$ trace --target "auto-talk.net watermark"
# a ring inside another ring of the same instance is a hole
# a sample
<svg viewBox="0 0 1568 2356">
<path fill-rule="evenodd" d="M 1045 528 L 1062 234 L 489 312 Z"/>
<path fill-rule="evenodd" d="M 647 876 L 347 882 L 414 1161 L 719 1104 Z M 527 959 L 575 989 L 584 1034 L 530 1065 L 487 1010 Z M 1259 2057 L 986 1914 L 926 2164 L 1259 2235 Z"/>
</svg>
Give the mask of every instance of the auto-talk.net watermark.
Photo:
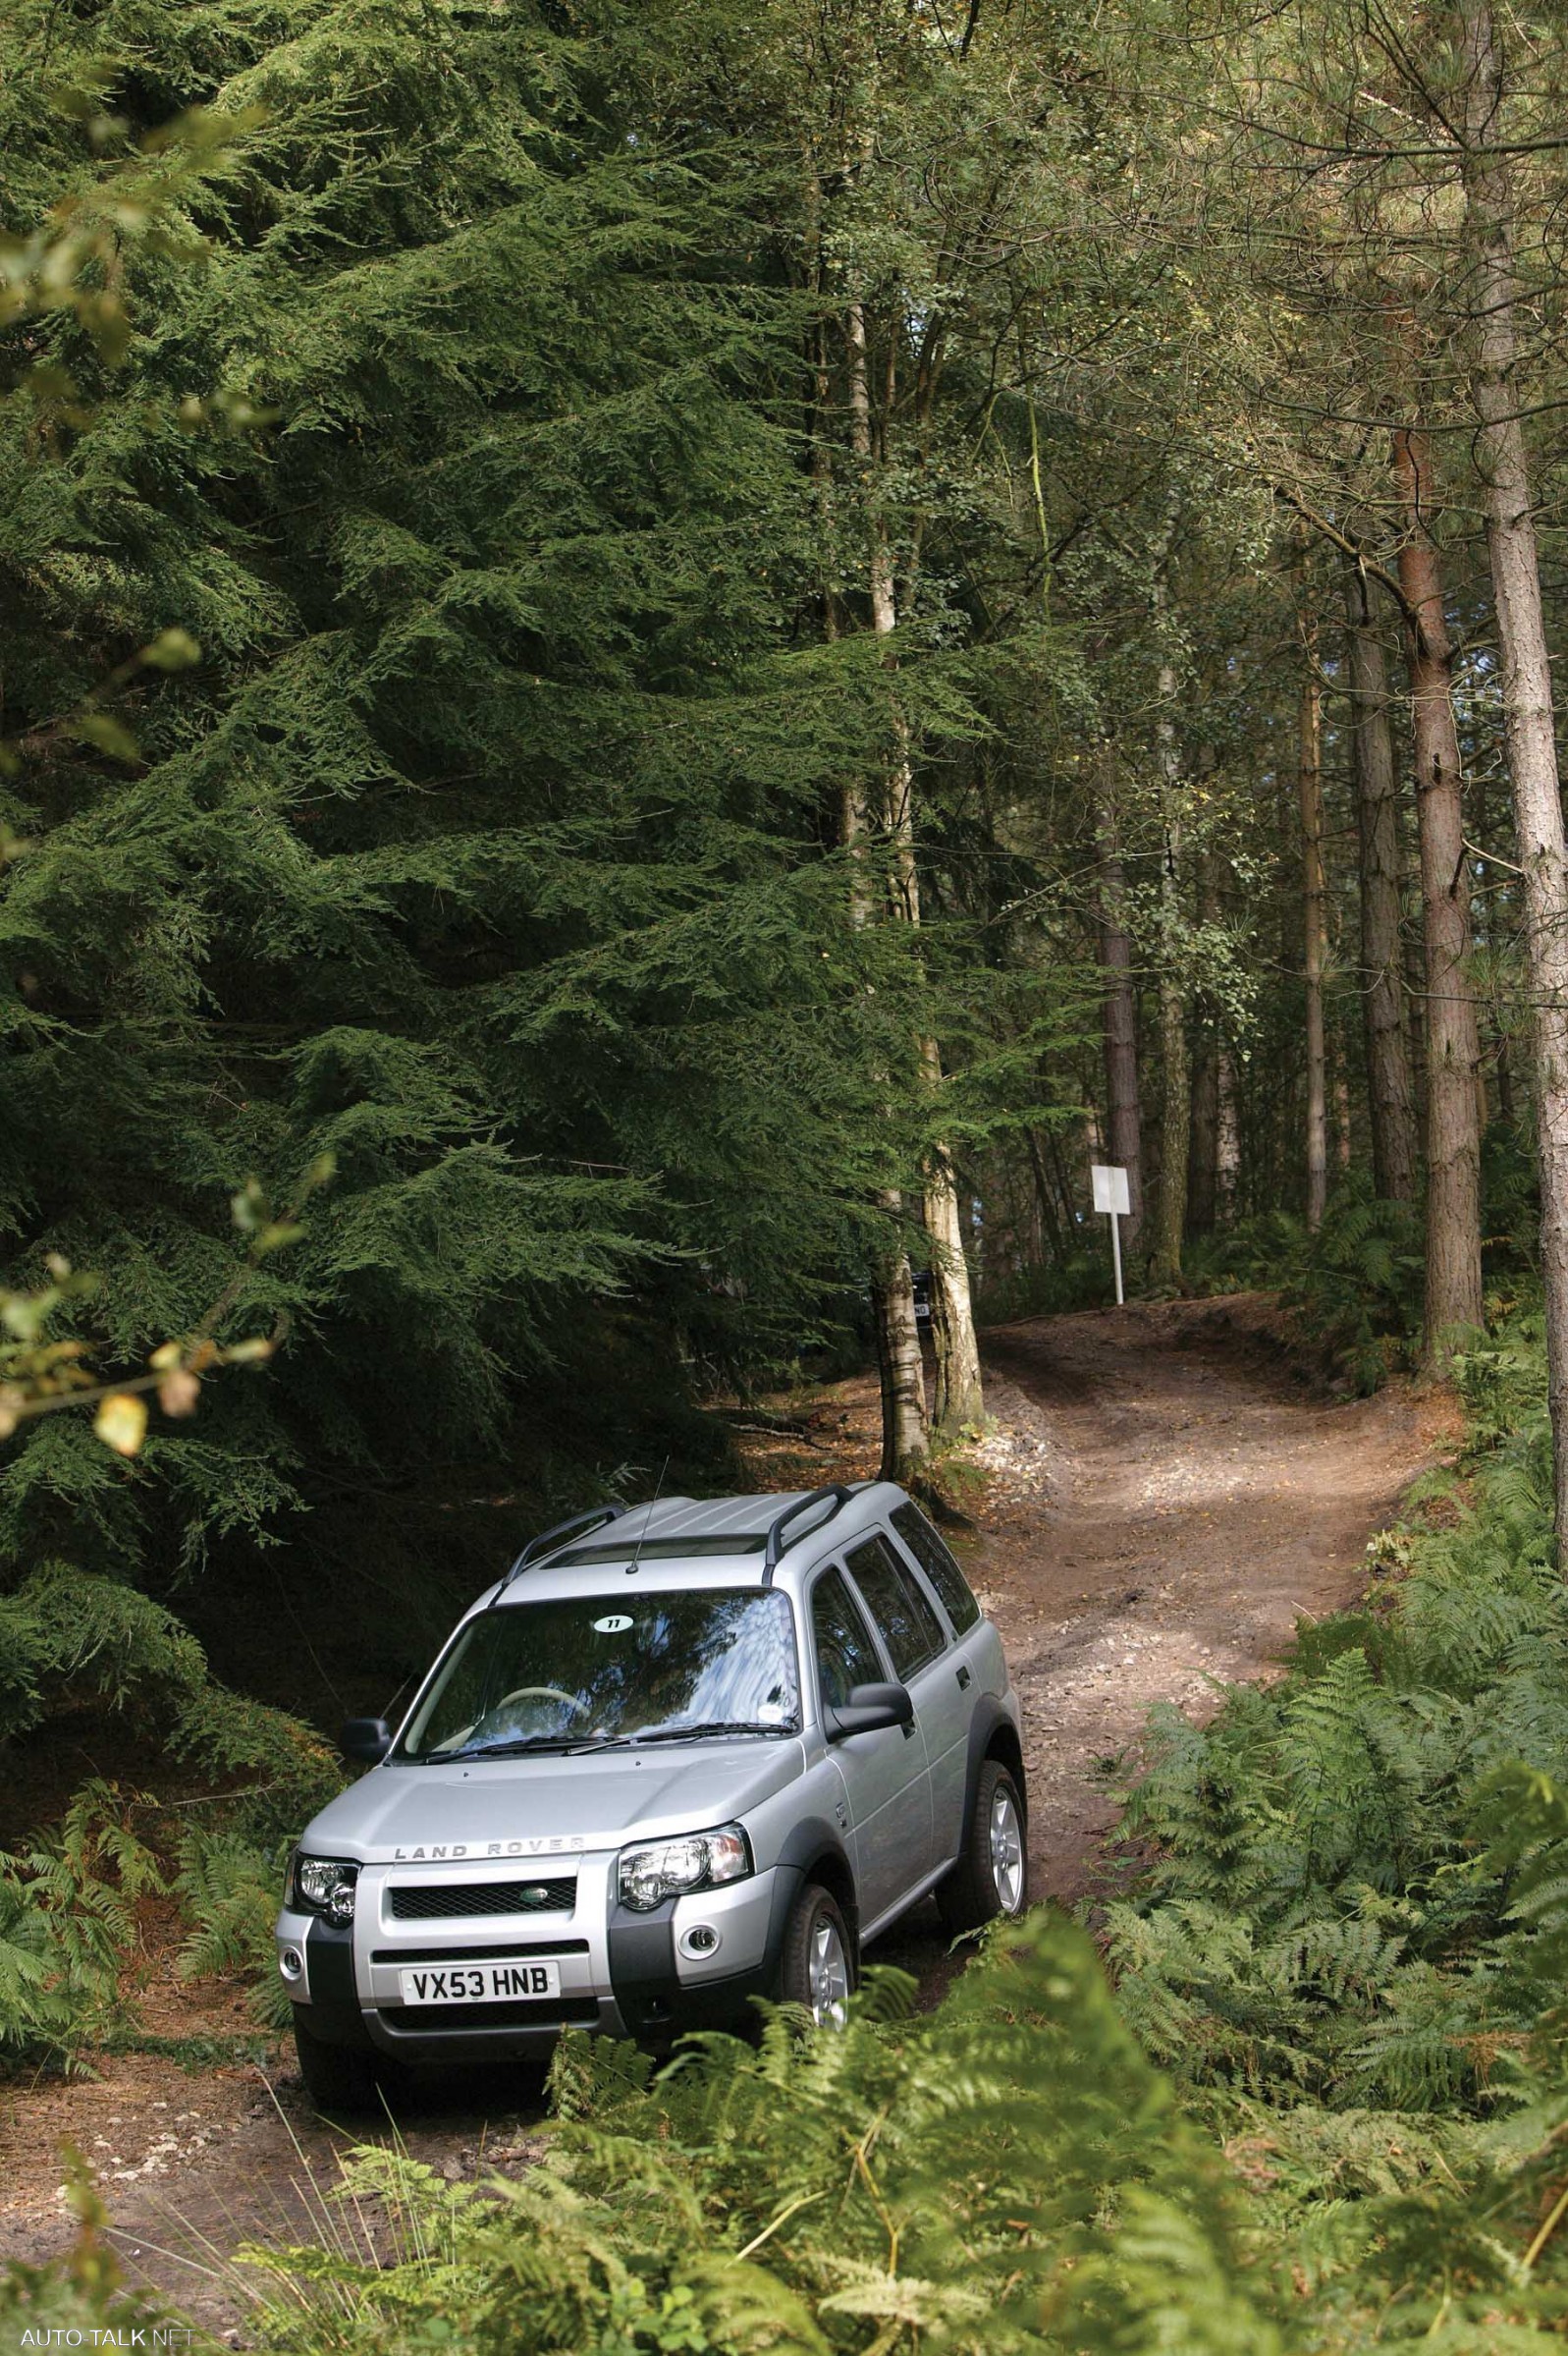
<svg viewBox="0 0 1568 2356">
<path fill-rule="evenodd" d="M 112 2327 L 27 2328 L 20 2335 L 19 2345 L 26 2349 L 125 2349 L 141 2348 L 148 2349 L 187 2348 L 193 2344 L 193 2331 L 189 2326 Z"/>
</svg>

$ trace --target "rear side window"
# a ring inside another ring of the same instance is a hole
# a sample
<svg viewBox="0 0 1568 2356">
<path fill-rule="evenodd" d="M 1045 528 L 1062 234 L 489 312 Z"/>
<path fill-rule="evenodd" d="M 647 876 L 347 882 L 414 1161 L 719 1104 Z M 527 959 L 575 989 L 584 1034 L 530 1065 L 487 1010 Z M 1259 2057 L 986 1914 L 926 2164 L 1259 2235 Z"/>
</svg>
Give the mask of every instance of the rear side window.
<svg viewBox="0 0 1568 2356">
<path fill-rule="evenodd" d="M 886 1539 L 875 1537 L 846 1552 L 846 1562 L 886 1641 L 899 1678 L 906 1679 L 940 1652 L 946 1642 L 936 1615 L 912 1574 L 895 1557 Z"/>
<path fill-rule="evenodd" d="M 845 1708 L 851 1688 L 856 1684 L 882 1682 L 884 1669 L 873 1638 L 840 1571 L 833 1566 L 816 1581 L 811 1598 L 812 1628 L 823 1702 L 832 1709 Z"/>
<path fill-rule="evenodd" d="M 955 1559 L 927 1518 L 910 1503 L 894 1508 L 891 1516 L 893 1528 L 920 1564 L 942 1602 L 955 1632 L 962 1635 L 980 1619 L 980 1608 Z"/>
</svg>

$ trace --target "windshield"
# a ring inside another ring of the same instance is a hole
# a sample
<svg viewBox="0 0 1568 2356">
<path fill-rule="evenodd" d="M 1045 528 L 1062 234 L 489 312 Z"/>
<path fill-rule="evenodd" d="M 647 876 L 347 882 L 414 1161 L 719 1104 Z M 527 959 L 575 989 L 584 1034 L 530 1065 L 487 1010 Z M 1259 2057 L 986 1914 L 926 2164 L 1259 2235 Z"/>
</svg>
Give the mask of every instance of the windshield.
<svg viewBox="0 0 1568 2356">
<path fill-rule="evenodd" d="M 730 1732 L 781 1734 L 798 1731 L 800 1721 L 793 1621 L 788 1600 L 779 1591 L 711 1589 L 622 1598 L 598 1594 L 577 1599 L 510 1604 L 485 1611 L 463 1628 L 411 1723 L 401 1755 L 414 1760 L 582 1748 Z"/>
</svg>

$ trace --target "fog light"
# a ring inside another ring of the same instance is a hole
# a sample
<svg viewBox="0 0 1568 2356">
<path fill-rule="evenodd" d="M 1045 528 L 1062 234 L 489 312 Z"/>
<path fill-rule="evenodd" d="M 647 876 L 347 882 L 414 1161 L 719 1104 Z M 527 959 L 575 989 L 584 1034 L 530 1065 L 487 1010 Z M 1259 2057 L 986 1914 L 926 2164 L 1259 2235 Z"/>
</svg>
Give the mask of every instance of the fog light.
<svg viewBox="0 0 1568 2356">
<path fill-rule="evenodd" d="M 697 1924 L 684 1931 L 679 1938 L 678 1945 L 680 1952 L 691 1958 L 707 1957 L 717 1951 L 721 1944 L 721 1934 L 713 1925 Z"/>
<path fill-rule="evenodd" d="M 291 1982 L 297 1981 L 302 1975 L 304 1966 L 302 1953 L 297 1945 L 286 1945 L 279 1951 L 279 1966 L 282 1977 Z"/>
</svg>

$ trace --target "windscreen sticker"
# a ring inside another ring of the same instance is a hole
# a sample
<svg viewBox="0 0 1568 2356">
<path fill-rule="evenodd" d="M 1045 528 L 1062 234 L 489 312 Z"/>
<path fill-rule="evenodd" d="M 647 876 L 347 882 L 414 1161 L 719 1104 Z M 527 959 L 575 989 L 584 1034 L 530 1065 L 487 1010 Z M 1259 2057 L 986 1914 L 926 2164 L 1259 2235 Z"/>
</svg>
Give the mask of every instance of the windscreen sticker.
<svg viewBox="0 0 1568 2356">
<path fill-rule="evenodd" d="M 595 1632 L 617 1634 L 630 1629 L 634 1623 L 629 1616 L 619 1614 L 610 1614 L 592 1623 Z"/>
</svg>

